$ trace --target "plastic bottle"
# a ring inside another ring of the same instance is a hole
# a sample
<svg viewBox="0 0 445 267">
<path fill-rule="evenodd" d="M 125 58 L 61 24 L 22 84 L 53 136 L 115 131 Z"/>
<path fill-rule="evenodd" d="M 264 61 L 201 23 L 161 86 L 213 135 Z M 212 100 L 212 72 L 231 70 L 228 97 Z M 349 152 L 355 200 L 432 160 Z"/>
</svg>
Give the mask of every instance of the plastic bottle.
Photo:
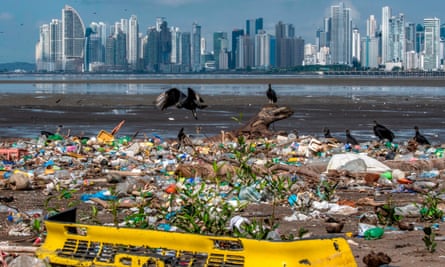
<svg viewBox="0 0 445 267">
<path fill-rule="evenodd" d="M 251 201 L 258 202 L 261 200 L 261 194 L 256 190 L 255 185 L 254 183 L 253 185 L 246 187 L 241 188 L 240 192 L 239 193 L 239 199 L 242 200 L 247 200 Z"/>
<path fill-rule="evenodd" d="M 379 239 L 383 236 L 384 230 L 385 229 L 378 227 L 373 228 L 369 229 L 364 232 L 364 238 L 367 240 L 372 240 Z"/>
</svg>

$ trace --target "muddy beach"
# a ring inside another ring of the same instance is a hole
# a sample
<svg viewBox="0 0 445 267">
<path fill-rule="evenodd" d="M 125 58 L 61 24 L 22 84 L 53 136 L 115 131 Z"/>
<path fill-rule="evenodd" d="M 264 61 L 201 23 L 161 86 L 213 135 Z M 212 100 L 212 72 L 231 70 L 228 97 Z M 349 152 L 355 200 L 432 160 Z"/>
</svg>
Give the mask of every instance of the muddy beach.
<svg viewBox="0 0 445 267">
<path fill-rule="evenodd" d="M 266 96 L 222 96 L 202 95 L 209 107 L 198 111 L 198 120 L 194 119 L 189 111 L 170 108 L 163 112 L 157 110 L 153 104 L 156 95 L 74 94 L 8 94 L 0 95 L 0 137 L 5 139 L 26 138 L 37 138 L 42 130 L 80 136 L 96 136 L 102 128 L 110 132 L 121 120 L 126 121 L 116 136 L 135 136 L 141 138 L 155 134 L 167 138 L 175 138 L 179 129 L 183 126 L 187 134 L 199 136 L 211 136 L 239 127 L 257 113 L 267 102 Z M 344 141 L 344 129 L 350 129 L 360 142 L 376 141 L 372 131 L 372 121 L 376 120 L 392 129 L 396 134 L 395 143 L 402 145 L 414 135 L 413 126 L 417 125 L 430 141 L 439 147 L 445 142 L 444 119 L 443 115 L 445 98 L 426 96 L 422 97 L 376 96 L 363 97 L 315 96 L 291 97 L 279 97 L 278 105 L 291 107 L 295 112 L 290 118 L 274 123 L 274 129 L 303 136 L 308 135 L 321 139 L 323 127 L 329 127 L 333 135 L 341 141 Z M 420 229 L 413 231 L 387 231 L 381 240 L 365 240 L 361 237 L 349 238 L 352 250 L 359 266 L 365 266 L 362 259 L 371 252 L 383 252 L 391 257 L 392 261 L 389 266 L 442 266 L 445 262 L 445 241 L 437 241 L 437 251 L 433 253 L 427 252 L 422 241 L 423 233 Z M 385 202 L 391 196 L 395 204 L 402 206 L 416 201 L 422 202 L 422 195 L 418 193 L 392 193 L 386 190 L 377 195 L 374 190 L 351 190 L 343 188 L 337 192 L 340 199 L 355 201 L 366 199 L 371 199 L 377 202 Z M 21 210 L 45 209 L 43 202 L 48 198 L 41 190 L 17 191 L 1 189 L 0 197 L 13 197 L 13 201 L 6 203 Z M 292 216 L 292 211 L 288 206 L 284 205 L 278 209 L 280 229 L 283 233 L 296 232 L 303 227 L 315 235 L 326 235 L 324 218 L 305 221 L 285 221 L 285 217 Z M 346 216 L 337 216 L 346 224 L 341 234 L 356 233 L 360 215 L 375 211 L 375 206 L 359 206 L 357 214 Z M 25 238 L 7 238 L 8 223 L 3 213 L 0 236 L 22 244 L 31 244 L 32 240 Z M 270 205 L 264 204 L 250 205 L 245 214 L 270 214 Z M 106 183 L 97 183 L 78 193 L 93 192 L 110 185 Z M 444 222 L 438 222 L 437 237 L 444 237 Z M 413 218 L 406 221 L 420 227 L 428 224 Z M 81 203 L 81 207 L 84 211 L 89 209 L 89 204 Z M 111 216 L 103 215 L 102 220 L 111 220 Z"/>
</svg>

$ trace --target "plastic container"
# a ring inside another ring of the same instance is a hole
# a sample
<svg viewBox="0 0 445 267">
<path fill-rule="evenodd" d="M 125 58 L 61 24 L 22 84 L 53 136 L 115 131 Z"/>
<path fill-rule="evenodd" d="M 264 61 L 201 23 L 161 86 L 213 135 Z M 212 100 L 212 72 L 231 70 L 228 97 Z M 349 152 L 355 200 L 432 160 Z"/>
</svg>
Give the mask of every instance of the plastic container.
<svg viewBox="0 0 445 267">
<path fill-rule="evenodd" d="M 110 133 L 104 130 L 101 130 L 97 136 L 97 140 L 100 142 L 106 142 L 106 143 L 114 141 L 114 136 Z"/>
<path fill-rule="evenodd" d="M 242 200 L 247 200 L 251 201 L 258 202 L 261 200 L 261 194 L 256 190 L 255 185 L 251 185 L 251 186 L 241 188 L 240 192 L 239 193 L 239 199 Z"/>
<path fill-rule="evenodd" d="M 379 227 L 377 227 L 369 229 L 364 232 L 364 238 L 367 240 L 372 240 L 379 239 L 383 236 L 384 232 L 384 229 Z"/>
</svg>

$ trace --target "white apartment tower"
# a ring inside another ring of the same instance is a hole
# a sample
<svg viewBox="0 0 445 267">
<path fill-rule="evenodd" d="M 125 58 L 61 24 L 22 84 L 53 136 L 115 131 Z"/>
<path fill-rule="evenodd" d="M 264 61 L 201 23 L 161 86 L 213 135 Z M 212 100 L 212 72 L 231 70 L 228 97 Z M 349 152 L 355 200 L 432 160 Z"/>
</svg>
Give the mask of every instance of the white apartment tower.
<svg viewBox="0 0 445 267">
<path fill-rule="evenodd" d="M 269 33 L 268 35 L 265 30 L 260 30 L 255 36 L 255 45 L 254 43 L 255 49 L 254 47 L 255 56 L 254 60 L 255 62 L 255 66 L 261 69 L 266 69 L 270 68 L 271 64 L 270 62 L 271 54 L 271 49 L 270 45 L 271 41 L 271 37 Z"/>
<path fill-rule="evenodd" d="M 361 60 L 361 45 L 360 40 L 361 42 L 360 33 L 358 29 L 359 28 L 354 28 L 352 34 L 352 55 L 353 61 L 355 60 L 358 62 L 362 61 Z"/>
<path fill-rule="evenodd" d="M 369 15 L 371 16 L 367 19 L 366 26 L 366 32 L 367 36 L 374 37 L 376 36 L 377 28 L 377 23 L 376 19 L 374 15 Z"/>
<path fill-rule="evenodd" d="M 382 14 L 381 33 L 382 53 L 382 60 L 381 64 L 388 61 L 389 39 L 389 20 L 391 17 L 391 8 L 388 6 L 384 6 L 382 9 Z"/>
<path fill-rule="evenodd" d="M 436 18 L 425 18 L 424 21 L 425 34 L 424 49 L 424 61 L 423 70 L 438 70 L 440 62 L 440 19 Z"/>
<path fill-rule="evenodd" d="M 139 57 L 139 46 L 138 48 L 139 42 L 139 28 L 138 21 L 136 15 L 132 15 L 129 20 L 128 28 L 127 41 L 128 39 L 127 52 L 127 58 L 129 66 L 132 69 L 136 69 Z"/>
</svg>

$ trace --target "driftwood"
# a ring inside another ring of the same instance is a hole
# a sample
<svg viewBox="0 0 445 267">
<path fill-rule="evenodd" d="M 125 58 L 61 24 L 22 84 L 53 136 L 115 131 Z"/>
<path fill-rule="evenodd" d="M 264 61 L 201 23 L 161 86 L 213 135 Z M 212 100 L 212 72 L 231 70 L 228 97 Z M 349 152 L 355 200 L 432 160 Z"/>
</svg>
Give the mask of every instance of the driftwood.
<svg viewBox="0 0 445 267">
<path fill-rule="evenodd" d="M 242 135 L 249 139 L 253 139 L 261 137 L 269 137 L 277 134 L 269 129 L 270 125 L 275 122 L 281 120 L 288 118 L 293 115 L 294 111 L 288 107 L 281 107 L 275 104 L 268 104 L 262 108 L 259 112 L 244 125 L 237 129 L 227 132 L 225 132 L 219 135 L 208 138 L 207 142 L 208 141 L 220 141 L 233 140 L 237 137 Z"/>
<path fill-rule="evenodd" d="M 439 158 L 441 159 L 421 160 L 412 161 L 396 160 L 389 160 L 383 161 L 384 164 L 393 169 L 399 169 L 402 171 L 409 172 L 413 172 L 428 171 L 434 169 L 441 170 L 445 169 L 445 158 Z"/>
</svg>

